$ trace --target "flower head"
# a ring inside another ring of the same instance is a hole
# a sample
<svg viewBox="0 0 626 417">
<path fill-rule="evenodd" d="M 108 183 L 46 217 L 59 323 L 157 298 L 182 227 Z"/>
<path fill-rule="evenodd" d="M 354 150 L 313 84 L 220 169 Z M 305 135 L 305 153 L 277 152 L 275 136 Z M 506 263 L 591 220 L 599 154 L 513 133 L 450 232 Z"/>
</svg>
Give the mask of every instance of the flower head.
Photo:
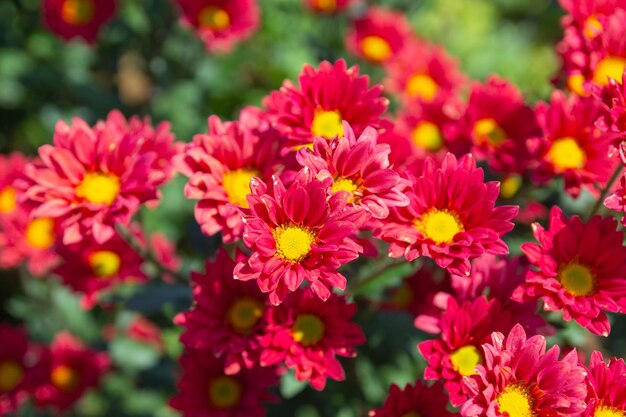
<svg viewBox="0 0 626 417">
<path fill-rule="evenodd" d="M 321 13 L 332 14 L 340 12 L 344 10 L 352 4 L 354 0 L 303 0 L 304 3 L 311 9 L 316 12 Z"/>
<path fill-rule="evenodd" d="M 18 199 L 18 192 L 14 184 L 15 180 L 22 176 L 25 167 L 29 161 L 25 156 L 17 152 L 6 155 L 0 155 L 0 224 L 20 211 Z"/>
<path fill-rule="evenodd" d="M 95 42 L 101 28 L 106 22 L 112 18 L 116 10 L 116 0 L 44 0 L 42 6 L 44 23 L 54 32 L 60 37 L 66 40 L 78 37 L 89 43 Z"/>
<path fill-rule="evenodd" d="M 619 358 L 612 358 L 606 363 L 600 351 L 594 351 L 591 356 L 588 369 L 587 382 L 588 393 L 587 398 L 587 408 L 584 414 L 585 417 L 621 417 L 626 415 L 626 365 L 623 359 Z"/>
<path fill-rule="evenodd" d="M 413 385 L 408 385 L 402 390 L 395 384 L 391 386 L 388 396 L 382 408 L 376 410 L 370 411 L 369 417 L 405 417 L 409 416 L 436 417 L 455 417 L 459 414 L 447 411 L 448 401 L 448 397 L 444 392 L 442 383 L 436 383 L 431 386 L 427 386 L 419 380 Z"/>
</svg>

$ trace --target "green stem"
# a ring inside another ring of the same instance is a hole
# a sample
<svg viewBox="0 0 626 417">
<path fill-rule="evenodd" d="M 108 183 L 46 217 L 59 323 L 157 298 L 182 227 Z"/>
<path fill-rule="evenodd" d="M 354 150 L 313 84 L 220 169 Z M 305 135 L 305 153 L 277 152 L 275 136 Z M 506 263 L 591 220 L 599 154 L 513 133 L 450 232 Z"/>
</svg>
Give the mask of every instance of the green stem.
<svg viewBox="0 0 626 417">
<path fill-rule="evenodd" d="M 621 173 L 623 168 L 622 164 L 620 163 L 609 180 L 606 185 L 602 190 L 598 198 L 592 207 L 587 217 L 587 219 L 591 218 L 599 209 L 602 205 L 610 189 Z"/>
<path fill-rule="evenodd" d="M 379 267 L 374 269 L 362 278 L 352 286 L 350 286 L 347 290 L 350 294 L 355 295 L 357 294 L 364 288 L 373 281 L 377 279 L 380 275 L 402 264 L 407 262 L 405 258 L 394 258 L 389 262 L 384 264 Z"/>
</svg>

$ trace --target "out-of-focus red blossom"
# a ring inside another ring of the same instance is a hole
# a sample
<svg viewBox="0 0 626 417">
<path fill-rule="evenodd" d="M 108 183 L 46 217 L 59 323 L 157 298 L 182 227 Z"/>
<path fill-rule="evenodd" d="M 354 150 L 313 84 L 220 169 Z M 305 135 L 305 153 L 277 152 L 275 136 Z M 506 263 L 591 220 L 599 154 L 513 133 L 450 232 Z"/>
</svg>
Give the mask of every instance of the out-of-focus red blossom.
<svg viewBox="0 0 626 417">
<path fill-rule="evenodd" d="M 128 338 L 150 346 L 159 351 L 164 351 L 164 344 L 160 327 L 153 323 L 143 316 L 137 315 L 128 325 L 126 332 Z"/>
<path fill-rule="evenodd" d="M 383 407 L 369 412 L 369 417 L 403 417 L 410 416 L 433 417 L 455 417 L 460 415 L 447 410 L 448 402 L 448 397 L 444 392 L 442 383 L 436 383 L 429 387 L 425 385 L 422 381 L 418 380 L 414 385 L 406 385 L 404 389 L 400 389 L 396 384 L 392 385 Z"/>
<path fill-rule="evenodd" d="M 244 227 L 238 207 L 248 208 L 247 196 L 250 192 L 250 178 L 257 177 L 265 181 L 271 179 L 276 161 L 277 143 L 269 137 L 238 121 L 223 122 L 216 116 L 210 116 L 208 133 L 195 135 L 192 143 L 187 144 L 180 156 L 175 159 L 178 170 L 190 179 L 185 188 L 185 194 L 187 198 L 199 200 L 195 208 L 195 217 L 205 234 L 213 235 L 221 231 L 224 242 L 234 242 L 241 238 Z M 250 118 L 244 109 L 242 117 Z"/>
<path fill-rule="evenodd" d="M 585 399 L 587 391 L 585 383 L 586 372 L 584 367 L 579 365 L 576 350 L 570 352 L 561 359 L 559 347 L 555 345 L 546 352 L 546 339 L 542 336 L 534 336 L 528 339 L 521 325 L 515 325 L 507 336 L 497 332 L 492 335 L 490 342 L 483 345 L 484 361 L 476 366 L 476 374 L 465 379 L 466 389 L 470 397 L 461 407 L 460 412 L 463 417 L 486 416 L 510 416 L 565 417 L 581 415 L 585 409 Z"/>
<path fill-rule="evenodd" d="M 613 417 L 621 416 L 626 414 L 626 365 L 623 359 L 619 358 L 612 358 L 606 363 L 601 352 L 595 350 L 591 356 L 586 380 L 587 384 L 587 408 L 583 417 Z"/>
<path fill-rule="evenodd" d="M 351 321 L 357 309 L 355 304 L 347 303 L 344 297 L 332 295 L 324 302 L 308 289 L 302 289 L 291 296 L 280 306 L 266 310 L 267 329 L 260 339 L 262 350 L 260 360 L 261 366 L 269 366 L 284 363 L 289 368 L 294 369 L 296 378 L 301 381 L 308 380 L 313 388 L 323 391 L 327 378 L 342 381 L 345 377 L 344 371 L 336 356 L 356 357 L 355 346 L 365 343 L 365 337 L 358 325 Z"/>
<path fill-rule="evenodd" d="M 611 327 L 605 312 L 624 312 L 626 308 L 626 249 L 623 245 L 624 232 L 616 230 L 617 224 L 614 218 L 605 218 L 594 216 L 584 224 L 577 215 L 568 219 L 556 205 L 551 211 L 549 226 L 547 230 L 537 223 L 533 224 L 533 232 L 538 243 L 530 242 L 522 244 L 521 248 L 534 268 L 529 271 L 525 282 L 516 289 L 513 295 L 514 299 L 523 302 L 528 302 L 541 298 L 544 303 L 544 310 L 563 311 L 563 319 L 567 321 L 574 320 L 595 334 L 608 336 Z"/>
<path fill-rule="evenodd" d="M 503 308 L 497 299 L 488 300 L 482 295 L 470 301 L 465 302 L 459 305 L 453 298 L 449 299 L 446 311 L 440 321 L 441 335 L 439 339 L 423 341 L 417 347 L 426 360 L 428 364 L 424 374 L 425 380 L 436 380 L 443 379 L 445 387 L 449 394 L 452 405 L 458 406 L 466 400 L 468 392 L 463 382 L 464 377 L 474 375 L 476 366 L 485 360 L 479 346 L 487 342 L 492 333 L 497 331 L 508 332 L 515 323 L 511 312 Z"/>
<path fill-rule="evenodd" d="M 0 154 L 0 228 L 4 222 L 14 216 L 19 214 L 20 209 L 18 199 L 18 190 L 16 190 L 14 183 L 16 179 L 20 178 L 23 174 L 25 167 L 29 161 L 25 156 L 18 152 L 14 152 L 8 155 Z"/>
<path fill-rule="evenodd" d="M 222 53 L 231 51 L 237 44 L 253 35 L 258 29 L 260 22 L 260 12 L 257 0 L 175 0 L 182 12 L 181 20 L 183 25 L 192 27 L 203 42 L 208 52 L 218 52 Z"/>
<path fill-rule="evenodd" d="M 41 407 L 50 408 L 57 412 L 63 412 L 72 406 L 87 390 L 98 386 L 103 375 L 108 372 L 110 365 L 110 360 L 107 353 L 92 350 L 75 337 L 67 332 L 61 332 L 55 338 L 42 362 L 46 366 L 45 380 L 35 389 L 34 396 L 37 406 Z"/>
<path fill-rule="evenodd" d="M 182 374 L 177 386 L 177 394 L 170 401 L 170 407 L 182 412 L 185 417 L 261 417 L 265 416 L 265 403 L 275 401 L 276 397 L 267 390 L 278 383 L 277 368 L 260 368 L 244 369 L 236 375 L 225 375 L 223 358 L 216 358 L 203 350 L 190 350 L 186 351 L 180 359 Z"/>
<path fill-rule="evenodd" d="M 300 175 L 287 189 L 277 177 L 268 185 L 256 178 L 250 182 L 252 193 L 248 195 L 249 209 L 242 209 L 246 227 L 243 237 L 244 244 L 253 252 L 248 259 L 237 264 L 234 271 L 235 280 L 257 280 L 260 289 L 269 295 L 270 302 L 275 305 L 280 304 L 290 292 L 295 292 L 305 279 L 315 294 L 322 299 L 329 299 L 332 288 L 345 289 L 347 279 L 337 271 L 340 266 L 357 258 L 363 249 L 351 238 L 362 225 L 366 218 L 365 211 L 347 204 L 347 193 L 336 193 L 327 199 L 329 187 L 318 180 L 307 181 L 304 175 Z"/>
<path fill-rule="evenodd" d="M 88 43 L 92 43 L 96 40 L 101 28 L 106 22 L 112 18 L 116 10 L 116 0 L 44 0 L 42 4 L 44 23 L 55 33 L 60 37 L 66 40 L 77 38 L 81 38 Z"/>
<path fill-rule="evenodd" d="M 274 126 L 285 138 L 282 151 L 283 155 L 303 146 L 312 146 L 313 140 L 317 135 L 327 139 L 344 136 L 342 121 L 347 121 L 357 136 L 361 135 L 367 126 L 371 126 L 377 129 L 390 128 L 389 123 L 381 120 L 381 116 L 387 109 L 389 101 L 381 95 L 382 85 L 369 86 L 369 76 L 359 74 L 359 68 L 355 66 L 348 68 L 345 60 L 341 59 L 333 64 L 324 60 L 317 69 L 309 65 L 304 66 L 298 80 L 298 86 L 286 79 L 280 90 L 273 92 L 262 101 L 268 110 L 268 115 Z"/>
<path fill-rule="evenodd" d="M 156 232 L 150 235 L 147 248 L 153 252 L 155 257 L 159 264 L 171 271 L 178 272 L 182 265 L 182 259 L 177 255 L 176 250 L 175 243 L 162 233 Z M 170 272 L 164 272 L 160 275 L 162 280 L 169 283 L 173 282 L 175 278 Z"/>
<path fill-rule="evenodd" d="M 346 47 L 348 51 L 355 55 L 374 63 L 383 64 L 393 59 L 404 46 L 414 38 L 413 30 L 405 15 L 397 11 L 376 7 L 369 7 L 365 14 L 353 22 L 346 38 Z"/>
<path fill-rule="evenodd" d="M 308 6 L 312 10 L 316 12 L 323 13 L 332 14 L 340 12 L 344 10 L 350 6 L 358 1 L 352 0 L 303 0 L 304 4 Z"/>
<path fill-rule="evenodd" d="M 175 319 L 175 323 L 185 328 L 180 340 L 187 348 L 207 351 L 216 356 L 224 358 L 224 372 L 229 375 L 258 366 L 260 351 L 259 338 L 265 331 L 264 311 L 268 308 L 267 296 L 261 293 L 256 282 L 241 282 L 233 279 L 233 269 L 236 262 L 230 258 L 225 250 L 219 250 L 214 262 L 207 261 L 205 274 L 192 272 L 194 306 L 190 311 L 179 314 Z M 244 257 L 243 253 L 236 251 L 236 261 L 241 261 Z"/>
<path fill-rule="evenodd" d="M 538 220 L 541 220 L 547 218 L 549 213 L 549 209 L 543 204 L 537 201 L 530 201 L 525 205 L 520 208 L 520 212 L 516 218 L 517 223 L 526 224 L 530 224 Z"/>
<path fill-rule="evenodd" d="M 499 193 L 499 182 L 484 182 L 483 170 L 477 167 L 474 159 L 470 153 L 458 160 L 450 153 L 440 162 L 428 157 L 419 176 L 407 173 L 408 178 L 412 184 L 411 189 L 406 193 L 410 200 L 410 205 L 403 208 L 393 208 L 384 225 L 376 231 L 375 236 L 390 243 L 389 256 L 394 257 L 404 257 L 410 261 L 420 256 L 426 256 L 435 260 L 438 265 L 449 270 L 452 274 L 467 275 L 471 272 L 469 259 L 485 254 L 503 255 L 508 253 L 508 247 L 500 237 L 513 229 L 512 219 L 517 215 L 518 206 L 494 206 Z"/>
</svg>

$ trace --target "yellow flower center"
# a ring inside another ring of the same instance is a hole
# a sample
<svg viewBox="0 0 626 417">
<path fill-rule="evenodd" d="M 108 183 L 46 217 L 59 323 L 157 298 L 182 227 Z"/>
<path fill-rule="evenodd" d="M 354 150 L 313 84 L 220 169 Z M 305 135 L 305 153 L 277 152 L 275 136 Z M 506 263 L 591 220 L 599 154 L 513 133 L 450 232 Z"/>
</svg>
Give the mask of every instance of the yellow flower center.
<svg viewBox="0 0 626 417">
<path fill-rule="evenodd" d="M 500 194 L 502 198 L 508 199 L 513 197 L 518 192 L 522 185 L 523 181 L 522 176 L 515 174 L 508 176 L 504 178 L 501 184 L 501 190 Z"/>
<path fill-rule="evenodd" d="M 84 26 L 88 24 L 92 21 L 95 14 L 96 7 L 94 1 L 95 0 L 66 0 L 62 3 L 61 12 L 61 16 L 62 20 L 69 24 L 77 26 Z"/>
<path fill-rule="evenodd" d="M 121 258 L 117 253 L 106 250 L 102 250 L 100 251 L 96 251 L 89 255 L 88 262 L 94 275 L 100 278 L 110 278 L 117 275 L 119 273 L 121 265 Z"/>
<path fill-rule="evenodd" d="M 420 121 L 412 132 L 412 142 L 418 147 L 433 152 L 437 151 L 443 147 L 443 137 L 441 131 L 437 125 L 428 121 Z"/>
<path fill-rule="evenodd" d="M 51 381 L 54 386 L 63 392 L 70 392 L 75 390 L 78 388 L 80 381 L 80 376 L 75 370 L 70 367 L 66 365 L 62 365 L 54 368 L 51 375 Z"/>
<path fill-rule="evenodd" d="M 590 269 L 583 265 L 573 262 L 560 269 L 558 276 L 562 286 L 571 294 L 575 296 L 586 296 L 592 293 L 594 289 L 594 277 Z"/>
<path fill-rule="evenodd" d="M 17 205 L 16 192 L 14 188 L 10 186 L 0 189 L 0 213 L 7 214 L 13 212 Z"/>
<path fill-rule="evenodd" d="M 54 221 L 49 218 L 40 218 L 30 221 L 27 226 L 25 234 L 26 242 L 32 247 L 36 249 L 48 249 L 53 245 L 55 240 L 54 227 Z"/>
<path fill-rule="evenodd" d="M 473 134 L 476 144 L 480 145 L 485 144 L 489 144 L 493 146 L 500 146 L 507 138 L 507 134 L 497 123 L 494 118 L 483 118 L 476 122 L 473 127 Z"/>
<path fill-rule="evenodd" d="M 392 50 L 389 44 L 386 40 L 381 37 L 372 35 L 366 37 L 361 40 L 360 45 L 361 50 L 364 56 L 371 61 L 380 62 L 387 60 L 392 54 Z"/>
<path fill-rule="evenodd" d="M 249 297 L 242 297 L 233 303 L 229 309 L 226 316 L 229 323 L 235 332 L 242 334 L 250 334 L 253 328 L 257 323 L 263 313 L 263 306 L 259 301 Z"/>
<path fill-rule="evenodd" d="M 585 77 L 581 74 L 571 74 L 567 79 L 567 86 L 569 90 L 582 97 L 587 96 L 587 94 L 584 88 L 584 82 L 586 81 Z"/>
<path fill-rule="evenodd" d="M 555 140 L 552 144 L 546 155 L 546 157 L 553 165 L 556 172 L 561 173 L 569 169 L 582 169 L 586 162 L 586 155 L 584 150 L 579 145 L 575 139 L 571 137 L 565 137 Z"/>
<path fill-rule="evenodd" d="M 626 417 L 626 412 L 623 410 L 618 409 L 614 407 L 601 406 L 597 408 L 596 407 L 595 413 L 594 411 L 593 417 Z"/>
<path fill-rule="evenodd" d="M 251 192 L 250 187 L 250 179 L 259 175 L 258 171 L 249 169 L 242 168 L 237 170 L 224 173 L 223 180 L 223 185 L 230 202 L 244 208 L 250 208 L 246 197 Z"/>
<path fill-rule="evenodd" d="M 457 213 L 451 210 L 445 209 L 440 209 L 432 208 L 415 221 L 415 225 L 420 232 L 427 238 L 433 240 L 436 244 L 451 243 L 456 235 L 456 234 L 465 230 L 463 225 Z"/>
<path fill-rule="evenodd" d="M 341 191 L 346 191 L 352 196 L 354 192 L 358 190 L 358 186 L 355 182 L 348 178 L 336 178 L 333 183 L 331 190 L 334 193 Z M 350 201 L 354 200 L 351 196 Z"/>
<path fill-rule="evenodd" d="M 5 392 L 9 392 L 13 390 L 23 380 L 25 372 L 23 366 L 14 361 L 5 361 L 0 363 L 0 393 Z"/>
<path fill-rule="evenodd" d="M 209 396 L 211 404 L 214 408 L 221 409 L 227 409 L 232 408 L 239 404 L 241 398 L 242 390 L 241 383 L 234 378 L 227 376 L 221 376 L 209 382 Z"/>
<path fill-rule="evenodd" d="M 203 28 L 214 30 L 222 30 L 228 28 L 230 24 L 230 17 L 228 13 L 223 9 L 215 6 L 207 6 L 201 10 L 198 18 L 199 26 Z"/>
<path fill-rule="evenodd" d="M 104 204 L 108 206 L 112 205 L 119 193 L 120 189 L 120 181 L 118 177 L 112 174 L 108 174 L 92 172 L 86 174 L 81 182 L 76 188 L 75 190 L 77 197 L 85 199 L 91 203 L 96 204 Z"/>
<path fill-rule="evenodd" d="M 331 12 L 336 10 L 337 5 L 337 1 L 335 0 L 317 0 L 316 3 L 316 7 L 320 10 L 326 12 Z"/>
<path fill-rule="evenodd" d="M 315 113 L 312 123 L 312 132 L 315 137 L 320 136 L 329 139 L 335 137 L 344 137 L 344 131 L 341 116 L 339 112 L 335 110 L 330 111 L 318 109 Z"/>
<path fill-rule="evenodd" d="M 282 258 L 292 263 L 299 263 L 307 256 L 311 249 L 311 245 L 315 242 L 316 236 L 310 229 L 304 226 L 290 225 L 282 225 L 273 230 L 273 236 L 276 242 L 277 254 Z"/>
<path fill-rule="evenodd" d="M 507 386 L 503 392 L 498 395 L 496 401 L 498 405 L 498 411 L 502 414 L 507 413 L 509 417 L 535 417 L 537 415 L 533 409 L 534 405 L 534 400 L 530 394 L 529 390 L 522 384 L 512 384 Z"/>
<path fill-rule="evenodd" d="M 626 58 L 614 56 L 607 56 L 598 63 L 593 75 L 593 81 L 598 84 L 604 86 L 608 85 L 608 78 L 612 78 L 621 84 L 622 80 L 622 75 L 626 66 Z"/>
<path fill-rule="evenodd" d="M 420 99 L 426 102 L 431 102 L 435 97 L 438 92 L 439 88 L 438 84 L 429 76 L 425 74 L 413 74 L 408 80 L 405 89 L 408 96 L 414 99 Z"/>
<path fill-rule="evenodd" d="M 481 356 L 477 348 L 472 345 L 467 345 L 458 349 L 449 356 L 454 369 L 456 371 L 463 376 L 468 376 L 476 374 L 475 368 L 482 360 Z"/>
<path fill-rule="evenodd" d="M 325 332 L 325 326 L 322 320 L 316 316 L 311 314 L 303 314 L 298 316 L 292 328 L 292 336 L 295 341 L 306 347 L 315 345 L 321 341 Z"/>
<path fill-rule="evenodd" d="M 584 26 L 583 33 L 587 40 L 591 40 L 595 38 L 603 29 L 603 25 L 601 23 L 596 17 L 592 15 L 586 19 Z"/>
<path fill-rule="evenodd" d="M 414 298 L 414 294 L 412 288 L 407 284 L 405 283 L 393 291 L 391 299 L 391 304 L 395 307 L 399 309 L 404 309 L 408 307 L 412 302 Z"/>
</svg>

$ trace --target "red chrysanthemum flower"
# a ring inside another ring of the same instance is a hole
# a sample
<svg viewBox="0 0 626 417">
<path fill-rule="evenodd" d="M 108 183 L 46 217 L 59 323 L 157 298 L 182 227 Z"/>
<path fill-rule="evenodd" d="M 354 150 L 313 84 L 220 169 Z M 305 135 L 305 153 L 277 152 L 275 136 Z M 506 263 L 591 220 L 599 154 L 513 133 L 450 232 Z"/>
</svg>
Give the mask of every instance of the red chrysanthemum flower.
<svg viewBox="0 0 626 417">
<path fill-rule="evenodd" d="M 348 68 L 344 60 L 339 60 L 333 64 L 324 60 L 317 69 L 309 65 L 304 66 L 297 86 L 289 80 L 285 81 L 280 90 L 273 92 L 263 100 L 273 124 L 286 139 L 283 145 L 283 155 L 305 145 L 311 146 L 315 137 L 319 136 L 330 139 L 336 136 L 344 137 L 342 121 L 347 121 L 358 137 L 368 125 L 378 129 L 385 125 L 380 116 L 387 110 L 388 100 L 382 96 L 382 86 L 378 85 L 369 88 L 369 76 L 360 76 L 358 66 Z"/>
<path fill-rule="evenodd" d="M 484 343 L 486 343 L 493 332 L 498 331 L 508 332 L 514 324 L 511 312 L 503 309 L 497 299 L 488 301 L 486 297 L 480 296 L 471 301 L 467 301 L 460 305 L 453 299 L 449 300 L 446 311 L 440 321 L 441 335 L 439 339 L 423 341 L 417 347 L 426 360 L 428 364 L 424 374 L 425 380 L 444 380 L 444 384 L 449 394 L 452 405 L 457 406 L 463 403 L 467 398 L 467 391 L 462 378 L 476 374 L 476 366 L 484 360 L 480 347 Z"/>
<path fill-rule="evenodd" d="M 260 12 L 257 0 L 175 0 L 183 13 L 182 20 L 184 24 L 193 27 L 197 34 L 204 43 L 207 50 L 213 52 L 227 52 L 233 49 L 236 44 L 248 38 L 256 32 L 260 23 Z"/>
<path fill-rule="evenodd" d="M 342 11 L 351 5 L 355 1 L 351 0 L 302 0 L 310 9 L 319 13 L 325 13 L 332 14 L 337 13 Z"/>
<path fill-rule="evenodd" d="M 388 396 L 382 408 L 376 410 L 370 411 L 369 417 L 413 417 L 417 416 L 426 417 L 455 417 L 460 415 L 457 413 L 453 413 L 447 410 L 448 402 L 448 397 L 443 390 L 443 385 L 437 382 L 430 387 L 418 380 L 414 385 L 408 385 L 402 390 L 395 384 L 391 386 Z"/>
<path fill-rule="evenodd" d="M 622 244 L 624 240 L 624 232 L 616 230 L 617 226 L 615 219 L 593 216 L 586 224 L 576 215 L 568 219 L 556 205 L 551 212 L 548 231 L 537 223 L 533 224 L 533 231 L 538 243 L 529 242 L 522 244 L 522 249 L 535 269 L 527 273 L 526 282 L 516 289 L 513 299 L 524 302 L 541 298 L 544 302 L 544 309 L 554 311 L 562 310 L 565 321 L 575 320 L 582 326 L 597 334 L 607 336 L 610 331 L 610 324 L 604 312 L 624 312 L 626 308 L 626 248 Z"/>
<path fill-rule="evenodd" d="M 296 291 L 304 279 L 308 281 L 313 292 L 322 299 L 328 299 L 332 288 L 345 289 L 347 279 L 337 271 L 340 266 L 357 258 L 362 249 L 351 237 L 362 225 L 366 217 L 365 211 L 347 204 L 347 193 L 336 193 L 327 199 L 328 187 L 318 180 L 308 181 L 301 174 L 287 189 L 277 176 L 269 186 L 255 178 L 250 182 L 252 193 L 247 197 L 250 209 L 242 209 L 246 226 L 243 238 L 245 244 L 253 253 L 247 260 L 238 263 L 234 271 L 234 278 L 242 280 L 256 280 L 262 291 L 268 293 L 271 304 L 278 305 L 291 292 Z"/>
<path fill-rule="evenodd" d="M 161 328 L 156 324 L 150 321 L 142 315 L 136 315 L 126 328 L 126 336 L 130 339 L 151 347 L 159 352 L 163 352 L 165 348 Z"/>
<path fill-rule="evenodd" d="M 18 200 L 18 190 L 16 190 L 14 183 L 16 179 L 20 178 L 23 174 L 26 165 L 29 162 L 25 156 L 17 152 L 6 155 L 0 155 L 0 226 L 5 221 L 20 211 Z"/>
<path fill-rule="evenodd" d="M 353 22 L 346 38 L 346 47 L 348 51 L 355 55 L 374 63 L 380 64 L 390 61 L 414 36 L 413 31 L 405 15 L 399 12 L 377 7 L 369 7 L 365 14 Z"/>
<path fill-rule="evenodd" d="M 202 350 L 188 350 L 181 358 L 182 375 L 177 385 L 178 391 L 177 395 L 170 400 L 171 407 L 182 412 L 187 417 L 265 417 L 264 403 L 273 401 L 275 397 L 268 392 L 268 388 L 275 386 L 278 382 L 277 370 L 273 368 L 260 368 L 244 369 L 236 375 L 225 375 L 224 370 L 225 365 L 223 359 L 216 358 Z"/>
<path fill-rule="evenodd" d="M 499 193 L 499 182 L 484 182 L 484 172 L 477 167 L 471 153 L 458 160 L 452 154 L 448 154 L 440 164 L 432 158 L 427 159 L 420 177 L 407 173 L 413 187 L 406 193 L 410 200 L 410 205 L 404 208 L 393 208 L 384 225 L 376 231 L 376 236 L 391 243 L 389 253 L 391 257 L 405 257 L 410 261 L 420 256 L 428 256 L 435 260 L 439 266 L 446 268 L 453 274 L 468 275 L 470 271 L 469 259 L 477 257 L 485 253 L 494 254 L 508 254 L 508 248 L 500 237 L 513 229 L 512 220 L 518 212 L 518 206 L 494 206 Z"/>
<path fill-rule="evenodd" d="M 218 116 L 210 116 L 209 121 L 209 129 L 208 134 L 195 135 L 192 143 L 188 144 L 183 152 L 177 160 L 178 169 L 190 179 L 185 188 L 185 194 L 187 198 L 199 200 L 195 208 L 195 216 L 204 233 L 211 235 L 221 232 L 224 242 L 233 242 L 241 238 L 244 226 L 240 213 L 236 207 L 248 208 L 247 196 L 250 192 L 250 181 L 254 176 L 268 181 L 274 173 L 276 142 L 266 135 L 261 134 L 238 121 L 222 123 Z M 242 112 L 243 118 L 246 112 Z"/>
<path fill-rule="evenodd" d="M 535 336 L 528 339 L 522 327 L 516 324 L 506 338 L 502 333 L 493 333 L 491 342 L 483 345 L 485 360 L 476 367 L 477 374 L 464 380 L 471 398 L 462 405 L 460 412 L 463 417 L 485 416 L 496 417 L 568 417 L 581 415 L 585 408 L 586 389 L 585 384 L 586 369 L 578 364 L 578 357 L 575 348 L 559 360 L 560 349 L 557 345 L 546 351 L 546 339 L 542 336 Z"/>
<path fill-rule="evenodd" d="M 103 375 L 108 372 L 110 361 L 107 353 L 94 351 L 87 347 L 78 339 L 66 332 L 58 333 L 51 345 L 47 358 L 44 359 L 47 371 L 45 381 L 36 388 L 34 395 L 36 404 L 41 407 L 49 407 L 58 412 L 63 412 L 73 405 L 88 389 L 97 387 Z"/>
<path fill-rule="evenodd" d="M 266 311 L 267 326 L 265 333 L 260 339 L 262 350 L 260 362 L 263 367 L 284 363 L 289 368 L 294 369 L 296 379 L 303 381 L 308 380 L 313 388 L 323 391 L 328 377 L 339 381 L 345 379 L 344 371 L 336 356 L 355 357 L 355 346 L 365 343 L 365 337 L 357 324 L 351 321 L 356 311 L 356 305 L 347 303 L 344 297 L 332 295 L 325 301 L 320 300 L 310 289 L 302 289 L 294 294 L 281 305 Z"/>
<path fill-rule="evenodd" d="M 44 0 L 42 6 L 44 23 L 54 32 L 63 39 L 69 40 L 73 38 L 79 37 L 90 43 L 94 43 L 101 28 L 106 22 L 112 18 L 116 10 L 116 0 Z"/>
<path fill-rule="evenodd" d="M 263 316 L 268 304 L 267 297 L 261 293 L 256 283 L 233 280 L 233 270 L 235 263 L 224 250 L 219 250 L 213 263 L 207 261 L 205 274 L 192 273 L 194 306 L 191 311 L 179 314 L 175 319 L 175 323 L 184 327 L 185 331 L 181 337 L 181 341 L 187 348 L 208 350 L 217 356 L 223 357 L 226 374 L 236 374 L 242 369 L 258 366 L 260 350 L 258 340 L 265 327 Z M 242 260 L 243 254 L 237 252 L 236 261 Z"/>
<path fill-rule="evenodd" d="M 622 417 L 626 415 L 626 365 L 623 359 L 619 358 L 611 358 L 608 363 L 605 363 L 602 353 L 598 351 L 594 351 L 591 356 L 588 369 L 587 382 L 587 408 L 583 417 Z"/>
</svg>

